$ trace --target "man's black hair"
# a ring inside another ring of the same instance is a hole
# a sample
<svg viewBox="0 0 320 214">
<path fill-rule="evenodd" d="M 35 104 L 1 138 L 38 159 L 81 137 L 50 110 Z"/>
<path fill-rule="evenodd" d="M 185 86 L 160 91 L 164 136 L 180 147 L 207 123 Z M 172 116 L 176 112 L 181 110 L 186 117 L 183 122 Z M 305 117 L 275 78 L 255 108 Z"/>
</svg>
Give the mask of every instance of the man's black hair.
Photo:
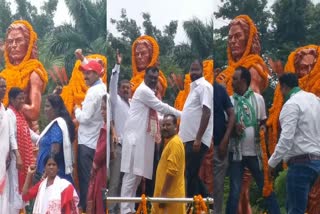
<svg viewBox="0 0 320 214">
<path fill-rule="evenodd" d="M 290 72 L 286 73 L 285 73 L 281 75 L 279 79 L 280 85 L 285 85 L 290 88 L 293 88 L 299 86 L 298 79 L 297 75 L 293 73 L 288 73 Z"/>
<path fill-rule="evenodd" d="M 248 87 L 250 86 L 251 82 L 251 75 L 250 71 L 246 68 L 242 66 L 240 66 L 236 68 L 236 70 L 240 70 L 241 72 L 240 79 L 244 79 L 245 80 Z"/>
</svg>

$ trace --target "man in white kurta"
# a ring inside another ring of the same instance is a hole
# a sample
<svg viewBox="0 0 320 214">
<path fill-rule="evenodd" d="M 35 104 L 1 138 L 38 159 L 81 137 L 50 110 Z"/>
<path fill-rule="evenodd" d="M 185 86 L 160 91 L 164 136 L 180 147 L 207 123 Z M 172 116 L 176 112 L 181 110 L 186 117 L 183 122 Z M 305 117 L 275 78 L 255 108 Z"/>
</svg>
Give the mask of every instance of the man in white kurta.
<svg viewBox="0 0 320 214">
<path fill-rule="evenodd" d="M 121 191 L 121 197 L 135 197 L 136 191 L 142 177 L 152 179 L 155 142 L 156 140 L 148 130 L 151 114 L 155 111 L 164 114 L 173 114 L 180 117 L 180 112 L 167 104 L 160 101 L 155 95 L 154 90 L 158 81 L 159 71 L 157 67 L 150 67 L 146 69 L 144 80 L 136 90 L 131 101 L 128 118 L 125 126 L 125 130 L 123 140 L 121 166 L 121 170 L 124 174 Z M 121 203 L 121 214 L 134 213 L 134 203 Z"/>
<path fill-rule="evenodd" d="M 6 112 L 4 105 L 0 102 L 0 149 L 1 153 L 0 158 L 0 213 L 7 213 L 9 209 L 9 183 L 7 171 L 7 159 L 9 155 L 10 146 L 13 147 L 17 148 L 17 144 L 14 138 L 14 135 L 12 130 L 10 130 L 10 121 Z M 6 91 L 6 82 L 4 79 L 0 78 L 0 100 L 2 101 Z"/>
<path fill-rule="evenodd" d="M 121 54 L 117 51 L 116 60 L 116 64 L 112 72 L 109 85 L 110 96 L 110 100 L 112 109 L 112 117 L 116 134 L 116 139 L 113 139 L 115 156 L 110 162 L 110 170 L 108 170 L 110 177 L 108 183 L 108 192 L 110 197 L 116 197 L 120 196 L 121 182 L 121 174 L 120 169 L 121 165 L 122 143 L 125 125 L 127 119 L 130 106 L 131 86 L 129 80 L 122 80 L 119 82 L 120 67 L 122 60 Z M 117 209 L 121 205 L 117 203 L 114 203 L 109 205 L 108 204 L 109 214 L 118 213 Z"/>
</svg>

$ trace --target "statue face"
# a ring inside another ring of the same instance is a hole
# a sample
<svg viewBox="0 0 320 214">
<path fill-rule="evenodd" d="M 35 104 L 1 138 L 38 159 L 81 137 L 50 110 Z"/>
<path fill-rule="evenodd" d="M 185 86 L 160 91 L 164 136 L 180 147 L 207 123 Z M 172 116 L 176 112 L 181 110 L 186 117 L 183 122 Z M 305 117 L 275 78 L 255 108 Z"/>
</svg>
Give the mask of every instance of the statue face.
<svg viewBox="0 0 320 214">
<path fill-rule="evenodd" d="M 135 54 L 136 66 L 137 64 L 138 71 L 142 71 L 142 70 L 146 69 L 149 64 L 151 60 L 152 54 L 148 48 L 145 44 L 139 44 L 139 42 L 136 46 L 135 50 Z"/>
<path fill-rule="evenodd" d="M 10 62 L 15 65 L 19 64 L 22 61 L 26 54 L 28 49 L 28 44 L 27 40 L 24 36 L 22 31 L 18 29 L 13 29 L 8 35 L 6 42 L 6 46 L 8 53 Z"/>
<path fill-rule="evenodd" d="M 228 41 L 228 45 L 230 48 L 232 56 L 235 61 L 238 61 L 242 56 L 246 48 L 247 38 L 247 36 L 244 31 L 241 27 L 240 25 L 232 25 L 229 30 Z"/>
<path fill-rule="evenodd" d="M 316 60 L 315 56 L 310 54 L 305 54 L 307 55 L 304 55 L 300 63 L 299 62 L 299 66 L 296 70 L 296 72 L 298 76 L 298 78 L 301 78 L 310 73 L 313 68 L 316 61 Z"/>
</svg>

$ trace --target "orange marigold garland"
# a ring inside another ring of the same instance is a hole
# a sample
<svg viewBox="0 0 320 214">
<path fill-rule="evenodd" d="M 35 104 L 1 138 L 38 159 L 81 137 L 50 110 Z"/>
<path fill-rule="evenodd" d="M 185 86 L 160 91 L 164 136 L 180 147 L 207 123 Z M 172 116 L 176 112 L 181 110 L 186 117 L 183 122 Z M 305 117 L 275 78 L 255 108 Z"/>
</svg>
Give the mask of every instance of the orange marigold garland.
<svg viewBox="0 0 320 214">
<path fill-rule="evenodd" d="M 9 58 L 9 54 L 6 48 L 4 53 L 5 63 L 5 69 L 0 73 L 0 77 L 6 78 L 7 88 L 7 92 L 13 87 L 18 87 L 24 90 L 26 89 L 29 83 L 31 73 L 36 72 L 44 84 L 42 90 L 43 93 L 47 85 L 48 80 L 48 76 L 46 71 L 41 62 L 36 59 L 30 59 L 32 54 L 32 50 L 37 40 L 37 35 L 30 24 L 30 23 L 24 20 L 17 20 L 10 25 L 19 24 L 24 25 L 29 31 L 30 36 L 29 41 L 28 48 L 25 57 L 19 65 L 15 65 L 11 64 Z M 8 104 L 8 93 L 6 93 L 3 102 L 6 107 Z"/>
<path fill-rule="evenodd" d="M 193 214 L 200 214 L 205 213 L 207 214 L 208 212 L 208 208 L 201 195 L 198 195 L 194 196 L 193 206 L 192 213 Z"/>
<path fill-rule="evenodd" d="M 231 50 L 229 46 L 227 49 L 228 61 L 228 67 L 222 72 L 218 75 L 216 81 L 219 83 L 226 84 L 226 88 L 229 95 L 233 95 L 232 81 L 232 77 L 234 73 L 236 68 L 240 66 L 247 67 L 245 68 L 250 69 L 252 67 L 254 67 L 262 78 L 263 78 L 264 82 L 263 89 L 267 88 L 268 84 L 268 74 L 269 72 L 267 67 L 265 63 L 261 57 L 259 55 L 255 54 L 250 54 L 254 37 L 257 33 L 257 29 L 255 25 L 249 16 L 245 15 L 241 15 L 234 18 L 237 19 L 244 19 L 249 25 L 249 35 L 246 48 L 243 55 L 240 60 L 239 60 L 235 62 L 231 54 Z"/>
<path fill-rule="evenodd" d="M 146 194 L 142 194 L 141 199 L 141 201 L 138 208 L 136 212 L 136 214 L 141 214 L 142 211 L 143 214 L 147 214 L 147 199 L 145 195 Z"/>
<path fill-rule="evenodd" d="M 146 35 L 142 36 L 141 36 L 135 40 L 132 46 L 132 78 L 130 81 L 132 85 L 132 95 L 139 85 L 143 82 L 144 78 L 145 71 L 144 70 L 139 72 L 137 68 L 135 56 L 135 47 L 138 41 L 143 40 L 147 40 L 151 43 L 153 51 L 151 60 L 148 66 L 146 67 L 155 66 L 158 62 L 160 50 L 157 42 L 153 37 Z M 159 80 L 164 90 L 162 96 L 164 96 L 167 86 L 167 81 L 165 76 L 163 72 L 161 71 L 160 70 L 159 76 Z"/>
<path fill-rule="evenodd" d="M 318 46 L 314 45 L 309 45 L 302 47 L 298 48 L 289 55 L 287 63 L 284 70 L 287 72 L 291 72 L 295 73 L 296 71 L 294 64 L 295 57 L 297 53 L 304 49 L 313 49 L 317 50 L 318 56 L 317 60 L 312 71 L 307 75 L 299 79 L 299 84 L 300 88 L 304 90 L 315 94 L 320 97 L 320 60 L 318 60 L 320 56 L 320 50 Z M 281 93 L 279 83 L 276 87 L 274 94 L 273 106 L 269 110 L 269 117 L 267 123 L 268 129 L 269 151 L 270 154 L 273 154 L 279 137 L 279 132 L 280 128 L 279 119 L 280 114 L 283 104 L 283 98 Z"/>
<path fill-rule="evenodd" d="M 273 189 L 273 184 L 271 180 L 269 179 L 268 166 L 268 161 L 267 148 L 265 138 L 265 132 L 264 128 L 261 128 L 259 132 L 260 138 L 260 142 L 262 155 L 263 169 L 264 178 L 263 195 L 265 197 L 267 197 L 272 193 Z"/>
<path fill-rule="evenodd" d="M 184 83 L 184 90 L 179 91 L 179 92 L 176 98 L 175 103 L 174 105 L 176 109 L 181 110 L 182 110 L 185 102 L 190 91 L 190 85 L 192 81 L 191 82 L 190 74 L 186 74 L 185 76 Z M 214 69 L 214 60 L 204 60 L 203 63 L 203 74 L 205 79 L 212 84 L 213 84 L 214 76 L 213 67 Z"/>
<path fill-rule="evenodd" d="M 72 115 L 73 109 L 75 105 L 81 105 L 82 102 L 88 89 L 88 87 L 85 82 L 84 79 L 83 73 L 79 70 L 79 66 L 81 65 L 81 61 L 77 60 L 73 69 L 71 77 L 69 82 L 68 85 L 64 86 L 62 90 L 61 96 L 64 102 L 69 113 Z M 87 59 L 98 59 L 103 61 L 104 65 L 105 71 L 107 71 L 107 59 L 105 56 L 97 54 L 93 54 L 93 55 L 86 56 Z M 103 82 L 106 83 L 107 81 L 107 72 L 105 72 L 102 78 Z"/>
</svg>

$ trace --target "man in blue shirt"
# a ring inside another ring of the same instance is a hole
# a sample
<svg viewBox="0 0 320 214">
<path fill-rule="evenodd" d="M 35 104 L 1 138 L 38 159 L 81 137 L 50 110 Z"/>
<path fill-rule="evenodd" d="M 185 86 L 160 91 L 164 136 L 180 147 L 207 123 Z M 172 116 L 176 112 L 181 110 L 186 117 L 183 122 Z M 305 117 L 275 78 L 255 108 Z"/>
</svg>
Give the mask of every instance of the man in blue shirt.
<svg viewBox="0 0 320 214">
<path fill-rule="evenodd" d="M 214 90 L 214 133 L 213 137 L 214 147 L 214 176 L 213 174 L 214 180 L 214 207 L 215 213 L 220 214 L 222 213 L 223 200 L 224 188 L 224 180 L 228 164 L 228 157 L 227 159 L 229 138 L 235 122 L 235 115 L 234 111 L 233 106 L 225 88 L 221 85 L 215 82 L 213 86 Z"/>
</svg>

